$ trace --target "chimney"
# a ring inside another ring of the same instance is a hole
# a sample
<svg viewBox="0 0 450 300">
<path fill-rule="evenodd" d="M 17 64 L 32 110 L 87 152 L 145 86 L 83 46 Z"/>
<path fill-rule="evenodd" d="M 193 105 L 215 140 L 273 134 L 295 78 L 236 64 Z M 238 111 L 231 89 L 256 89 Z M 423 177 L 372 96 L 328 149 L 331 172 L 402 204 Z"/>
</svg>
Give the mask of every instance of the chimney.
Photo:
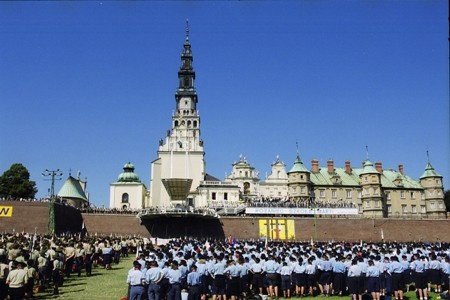
<svg viewBox="0 0 450 300">
<path fill-rule="evenodd" d="M 351 162 L 347 160 L 346 162 L 345 160 L 345 171 L 347 174 L 351 174 L 352 172 L 351 166 Z"/>
<path fill-rule="evenodd" d="M 332 160 L 328 160 L 327 163 L 328 173 L 334 173 L 334 161 Z"/>
<path fill-rule="evenodd" d="M 403 164 L 399 164 L 398 167 L 399 171 L 403 176 L 404 172 Z"/>
<path fill-rule="evenodd" d="M 312 172 L 314 173 L 318 173 L 319 171 L 319 161 L 317 159 L 313 159 L 311 163 L 312 165 Z"/>
<path fill-rule="evenodd" d="M 378 172 L 382 174 L 383 172 L 382 166 L 382 162 L 375 162 L 375 168 Z"/>
</svg>

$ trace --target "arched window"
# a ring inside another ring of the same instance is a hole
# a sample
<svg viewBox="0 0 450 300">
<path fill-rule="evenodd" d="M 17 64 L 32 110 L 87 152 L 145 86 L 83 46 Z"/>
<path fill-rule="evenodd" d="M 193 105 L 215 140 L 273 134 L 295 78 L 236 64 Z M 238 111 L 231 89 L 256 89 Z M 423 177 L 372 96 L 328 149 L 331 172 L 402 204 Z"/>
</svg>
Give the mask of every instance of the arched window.
<svg viewBox="0 0 450 300">
<path fill-rule="evenodd" d="M 123 193 L 122 196 L 122 203 L 128 203 L 129 201 L 129 197 L 128 193 Z"/>
<path fill-rule="evenodd" d="M 179 124 L 177 119 L 174 123 L 174 127 L 178 127 L 178 123 Z"/>
<path fill-rule="evenodd" d="M 194 121 L 193 123 L 193 127 L 196 128 L 197 128 L 197 121 Z"/>
</svg>

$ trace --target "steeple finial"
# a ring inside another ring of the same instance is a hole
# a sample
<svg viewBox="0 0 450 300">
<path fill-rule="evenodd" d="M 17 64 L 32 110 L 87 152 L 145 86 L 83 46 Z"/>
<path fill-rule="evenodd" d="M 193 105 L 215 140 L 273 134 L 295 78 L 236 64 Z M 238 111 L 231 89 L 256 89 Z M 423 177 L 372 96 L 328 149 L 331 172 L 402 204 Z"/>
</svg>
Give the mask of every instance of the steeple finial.
<svg viewBox="0 0 450 300">
<path fill-rule="evenodd" d="M 366 145 L 366 160 L 369 160 L 369 152 L 368 145 Z"/>
<path fill-rule="evenodd" d="M 186 41 L 189 41 L 189 21 L 190 20 L 186 19 Z"/>
<path fill-rule="evenodd" d="M 427 157 L 427 161 L 429 165 L 430 162 L 429 151 L 428 150 L 426 151 Z"/>
<path fill-rule="evenodd" d="M 299 156 L 299 152 L 298 141 L 296 141 L 296 152 L 298 158 Z"/>
</svg>

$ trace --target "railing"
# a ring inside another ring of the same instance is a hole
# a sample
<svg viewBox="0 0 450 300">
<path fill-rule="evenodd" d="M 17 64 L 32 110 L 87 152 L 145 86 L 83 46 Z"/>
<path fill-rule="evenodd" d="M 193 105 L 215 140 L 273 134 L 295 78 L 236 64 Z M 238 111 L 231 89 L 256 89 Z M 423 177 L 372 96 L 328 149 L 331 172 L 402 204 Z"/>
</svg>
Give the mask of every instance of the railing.
<svg viewBox="0 0 450 300">
<path fill-rule="evenodd" d="M 136 217 L 140 218 L 144 216 L 161 215 L 186 215 L 197 216 L 210 217 L 214 217 L 218 218 L 219 217 L 217 213 L 214 209 L 206 208 L 195 208 L 190 206 L 188 207 L 166 207 L 150 208 L 144 209 L 139 212 Z"/>
</svg>

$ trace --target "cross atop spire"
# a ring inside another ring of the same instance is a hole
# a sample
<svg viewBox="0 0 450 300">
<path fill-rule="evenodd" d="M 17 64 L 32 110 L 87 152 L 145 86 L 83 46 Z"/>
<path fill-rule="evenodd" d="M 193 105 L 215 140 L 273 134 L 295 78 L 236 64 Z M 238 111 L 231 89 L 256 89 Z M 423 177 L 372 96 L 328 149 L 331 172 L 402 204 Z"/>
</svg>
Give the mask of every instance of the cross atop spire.
<svg viewBox="0 0 450 300">
<path fill-rule="evenodd" d="M 190 20 L 186 19 L 186 41 L 189 41 L 189 21 Z"/>
</svg>

